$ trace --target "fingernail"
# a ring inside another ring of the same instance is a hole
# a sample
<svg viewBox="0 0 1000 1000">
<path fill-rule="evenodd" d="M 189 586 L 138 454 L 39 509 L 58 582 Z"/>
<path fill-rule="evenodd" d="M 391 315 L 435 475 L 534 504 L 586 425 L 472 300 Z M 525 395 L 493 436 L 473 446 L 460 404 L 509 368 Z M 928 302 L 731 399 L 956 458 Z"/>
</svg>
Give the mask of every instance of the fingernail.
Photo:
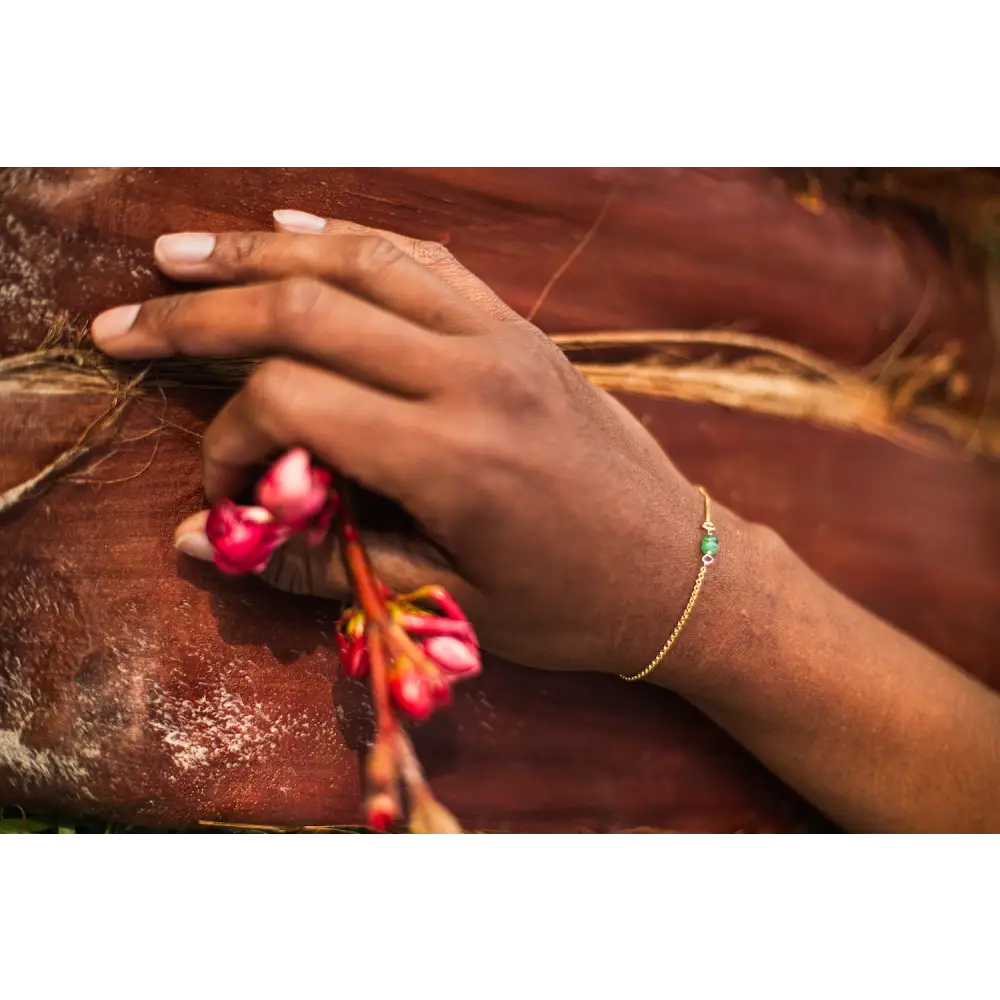
<svg viewBox="0 0 1000 1000">
<path fill-rule="evenodd" d="M 91 326 L 91 336 L 97 344 L 126 333 L 133 325 L 141 307 L 139 304 L 115 307 L 102 313 L 95 318 Z"/>
<path fill-rule="evenodd" d="M 295 210 L 277 210 L 273 212 L 274 220 L 284 228 L 306 233 L 316 233 L 322 231 L 326 225 L 326 219 L 307 213 Z"/>
<path fill-rule="evenodd" d="M 216 243 L 216 238 L 213 234 L 205 233 L 177 233 L 162 236 L 156 240 L 154 247 L 154 253 L 157 258 L 173 263 L 198 263 L 208 258 L 214 250 Z"/>
<path fill-rule="evenodd" d="M 183 535 L 175 540 L 175 547 L 184 554 L 203 561 L 214 561 L 214 550 L 205 533 L 201 532 L 192 532 Z"/>
</svg>

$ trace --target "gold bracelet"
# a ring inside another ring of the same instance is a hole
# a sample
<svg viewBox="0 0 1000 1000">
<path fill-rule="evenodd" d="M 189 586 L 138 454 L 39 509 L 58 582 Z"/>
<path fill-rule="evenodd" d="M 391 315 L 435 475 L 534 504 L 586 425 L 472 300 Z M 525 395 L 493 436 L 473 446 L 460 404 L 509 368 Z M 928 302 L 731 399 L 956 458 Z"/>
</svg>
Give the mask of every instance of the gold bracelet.
<svg viewBox="0 0 1000 1000">
<path fill-rule="evenodd" d="M 631 675 L 619 674 L 624 681 L 633 682 L 644 679 L 657 667 L 669 651 L 682 631 L 696 603 L 708 570 L 718 552 L 719 543 L 715 533 L 715 526 L 711 519 L 711 500 L 703 486 L 696 487 L 705 499 L 705 517 L 702 527 L 706 533 L 701 542 L 702 563 L 687 603 L 679 620 L 667 641 L 648 665 L 638 673 Z"/>
</svg>

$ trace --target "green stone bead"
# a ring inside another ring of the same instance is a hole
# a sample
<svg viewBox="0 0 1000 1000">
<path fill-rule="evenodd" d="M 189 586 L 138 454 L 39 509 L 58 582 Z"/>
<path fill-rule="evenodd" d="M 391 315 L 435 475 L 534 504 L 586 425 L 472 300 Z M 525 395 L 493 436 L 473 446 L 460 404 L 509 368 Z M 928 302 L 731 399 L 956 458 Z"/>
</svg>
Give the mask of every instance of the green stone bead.
<svg viewBox="0 0 1000 1000">
<path fill-rule="evenodd" d="M 715 556 L 718 552 L 719 545 L 717 537 L 712 535 L 706 535 L 701 542 L 701 549 L 702 553 L 713 556 Z"/>
</svg>

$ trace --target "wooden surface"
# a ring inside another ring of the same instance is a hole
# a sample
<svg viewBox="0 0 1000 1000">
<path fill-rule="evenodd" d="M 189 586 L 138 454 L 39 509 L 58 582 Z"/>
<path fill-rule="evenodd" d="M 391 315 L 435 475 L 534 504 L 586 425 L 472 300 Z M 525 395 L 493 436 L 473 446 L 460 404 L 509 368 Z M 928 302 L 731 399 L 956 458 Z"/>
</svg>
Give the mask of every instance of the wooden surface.
<svg viewBox="0 0 1000 1000">
<path fill-rule="evenodd" d="M 604 224 L 538 314 L 546 330 L 742 323 L 851 363 L 872 360 L 918 309 L 929 273 L 939 275 L 928 340 L 961 339 L 971 360 L 984 351 L 976 299 L 924 242 L 901 244 L 878 226 L 838 208 L 813 215 L 767 172 L 631 171 L 144 171 L 0 174 L 0 346 L 8 355 L 35 343 L 61 311 L 88 317 L 106 305 L 135 300 L 162 287 L 151 266 L 150 240 L 171 229 L 264 227 L 273 207 L 296 207 L 441 240 L 523 312 L 590 226 L 613 188 L 615 197 Z M 287 825 L 357 822 L 359 796 L 357 755 L 370 725 L 364 689 L 339 677 L 329 643 L 335 610 L 316 601 L 282 597 L 254 581 L 227 579 L 174 553 L 169 538 L 176 520 L 200 506 L 197 433 L 220 402 L 213 394 L 187 392 L 131 410 L 124 434 L 134 437 L 168 419 L 165 432 L 129 444 L 92 474 L 115 484 L 60 483 L 0 524 L 0 801 L 64 808 L 151 823 L 184 823 L 207 819 Z M 811 565 L 852 596 L 995 685 L 1000 683 L 999 473 L 986 464 L 921 456 L 874 439 L 706 406 L 628 399 L 685 472 L 744 515 L 775 525 Z M 416 738 L 436 788 L 469 828 L 525 830 L 668 829 L 774 831 L 822 827 L 809 808 L 697 713 L 663 692 L 592 676 L 550 676 L 491 661 L 481 679 L 459 689 L 455 712 L 421 729 Z M 102 401 L 0 386 L 0 490 L 39 467 L 81 430 Z"/>
</svg>

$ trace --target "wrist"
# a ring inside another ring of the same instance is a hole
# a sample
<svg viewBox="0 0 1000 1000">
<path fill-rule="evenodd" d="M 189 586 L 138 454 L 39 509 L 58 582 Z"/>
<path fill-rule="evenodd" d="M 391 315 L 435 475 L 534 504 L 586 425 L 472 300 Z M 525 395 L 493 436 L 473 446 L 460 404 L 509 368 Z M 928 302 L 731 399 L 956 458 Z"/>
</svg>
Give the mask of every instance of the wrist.
<svg viewBox="0 0 1000 1000">
<path fill-rule="evenodd" d="M 767 642 L 774 620 L 782 558 L 789 555 L 784 543 L 772 529 L 745 521 L 723 507 L 713 504 L 713 518 L 719 543 L 719 551 L 706 574 L 696 602 L 685 625 L 669 652 L 645 680 L 688 698 L 702 700 L 753 661 L 761 642 Z M 693 557 L 684 598 L 659 603 L 660 623 L 649 638 L 649 662 L 657 655 L 678 621 L 696 579 L 701 564 Z M 680 579 L 679 567 L 673 577 Z"/>
</svg>

